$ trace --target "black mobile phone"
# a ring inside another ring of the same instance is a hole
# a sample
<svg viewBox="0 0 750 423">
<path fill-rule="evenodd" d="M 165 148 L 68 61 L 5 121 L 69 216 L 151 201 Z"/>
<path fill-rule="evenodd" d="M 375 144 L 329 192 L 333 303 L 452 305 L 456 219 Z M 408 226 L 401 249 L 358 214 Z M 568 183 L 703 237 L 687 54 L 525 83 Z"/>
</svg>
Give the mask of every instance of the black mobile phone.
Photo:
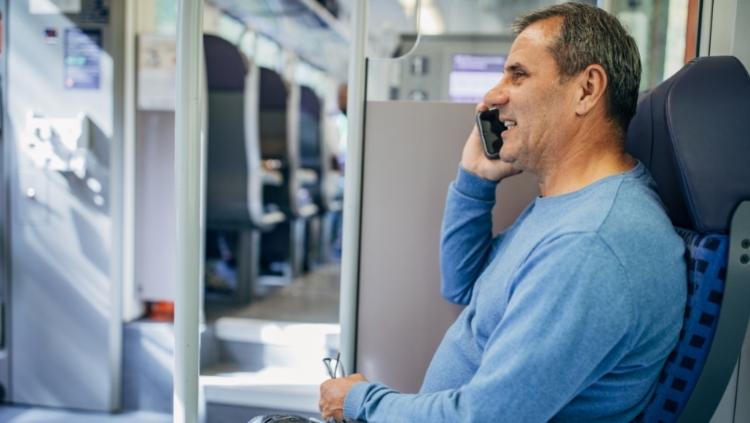
<svg viewBox="0 0 750 423">
<path fill-rule="evenodd" d="M 503 143 L 501 133 L 508 128 L 499 119 L 499 109 L 491 109 L 483 112 L 479 112 L 476 116 L 476 121 L 485 155 L 488 159 L 495 160 L 499 159 L 499 153 Z"/>
</svg>

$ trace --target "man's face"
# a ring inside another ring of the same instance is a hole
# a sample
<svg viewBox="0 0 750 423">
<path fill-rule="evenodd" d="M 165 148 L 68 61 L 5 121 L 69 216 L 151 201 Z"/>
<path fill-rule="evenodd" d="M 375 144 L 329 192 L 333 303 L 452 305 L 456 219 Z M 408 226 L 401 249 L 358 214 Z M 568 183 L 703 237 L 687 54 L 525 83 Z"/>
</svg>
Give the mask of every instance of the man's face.
<svg viewBox="0 0 750 423">
<path fill-rule="evenodd" d="M 550 18 L 532 24 L 519 34 L 513 44 L 506 62 L 503 79 L 485 95 L 484 100 L 488 106 L 499 108 L 500 118 L 510 127 L 502 133 L 503 145 L 500 154 L 502 160 L 512 164 L 518 169 L 534 171 L 543 170 L 548 162 L 554 158 L 562 143 L 570 133 L 571 126 L 575 121 L 574 103 L 575 93 L 574 78 L 570 78 L 562 84 L 555 60 L 549 51 L 549 47 L 557 38 L 561 24 L 561 18 Z"/>
</svg>

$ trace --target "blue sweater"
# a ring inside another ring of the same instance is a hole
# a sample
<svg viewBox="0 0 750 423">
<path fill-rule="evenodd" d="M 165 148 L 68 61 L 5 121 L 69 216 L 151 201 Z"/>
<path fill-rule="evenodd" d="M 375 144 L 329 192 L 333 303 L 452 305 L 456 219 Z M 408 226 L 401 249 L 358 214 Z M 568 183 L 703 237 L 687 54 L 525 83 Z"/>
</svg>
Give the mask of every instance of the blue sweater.
<svg viewBox="0 0 750 423">
<path fill-rule="evenodd" d="M 491 211 L 495 202 L 496 184 L 460 169 L 457 179 L 450 187 L 445 209 L 441 245 L 442 295 L 450 301 L 467 305 L 439 345 L 418 394 L 403 394 L 378 383 L 356 383 L 345 399 L 344 416 L 369 422 L 509 422 L 580 421 L 625 422 L 632 420 L 646 405 L 664 361 L 678 339 L 686 297 L 686 267 L 683 257 L 684 245 L 674 231 L 654 189 L 654 181 L 640 162 L 633 170 L 599 180 L 574 193 L 535 199 L 508 230 L 491 238 Z"/>
</svg>

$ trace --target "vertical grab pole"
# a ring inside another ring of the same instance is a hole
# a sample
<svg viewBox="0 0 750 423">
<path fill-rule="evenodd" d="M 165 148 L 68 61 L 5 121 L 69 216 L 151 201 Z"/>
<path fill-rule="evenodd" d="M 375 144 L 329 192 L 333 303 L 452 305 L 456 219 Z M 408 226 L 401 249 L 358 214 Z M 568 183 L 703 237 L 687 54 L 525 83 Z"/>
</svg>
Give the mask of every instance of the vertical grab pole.
<svg viewBox="0 0 750 423">
<path fill-rule="evenodd" d="M 347 103 L 348 133 L 347 148 L 347 160 L 344 197 L 343 232 L 340 314 L 341 335 L 340 346 L 343 362 L 347 371 L 355 371 L 358 289 L 361 207 L 363 159 L 363 143 L 366 72 L 365 66 L 368 0 L 356 0 L 352 2 L 351 19 L 351 31 L 352 37 L 350 46 Z"/>
<path fill-rule="evenodd" d="M 202 223 L 200 219 L 201 195 L 201 114 L 202 24 L 203 0 L 179 0 L 178 9 L 176 111 L 175 124 L 175 165 L 176 191 L 177 277 L 175 307 L 175 352 L 173 406 L 173 423 L 198 423 L 199 327 L 200 241 Z"/>
</svg>

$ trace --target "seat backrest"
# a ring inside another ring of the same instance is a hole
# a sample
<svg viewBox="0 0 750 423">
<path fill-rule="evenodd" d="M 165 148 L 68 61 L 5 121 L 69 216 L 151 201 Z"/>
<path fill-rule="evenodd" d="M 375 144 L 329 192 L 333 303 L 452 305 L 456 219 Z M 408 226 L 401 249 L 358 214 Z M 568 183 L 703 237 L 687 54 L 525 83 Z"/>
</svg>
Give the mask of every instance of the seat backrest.
<svg viewBox="0 0 750 423">
<path fill-rule="evenodd" d="M 280 185 L 265 187 L 263 195 L 264 201 L 275 205 L 288 216 L 295 216 L 297 211 L 296 192 L 296 170 L 298 165 L 297 150 L 291 141 L 296 137 L 297 128 L 291 128 L 290 122 L 294 120 L 295 115 L 290 108 L 290 104 L 295 104 L 298 92 L 295 85 L 289 86 L 284 80 L 281 75 L 271 69 L 260 67 L 259 72 L 258 92 L 259 98 L 258 118 L 260 151 L 263 160 L 267 160 L 275 162 L 276 169 L 281 173 L 282 181 Z"/>
<path fill-rule="evenodd" d="M 208 226 L 231 226 L 249 224 L 248 197 L 248 189 L 250 170 L 248 165 L 245 135 L 245 118 L 244 107 L 245 83 L 248 70 L 246 60 L 236 46 L 218 36 L 205 34 L 204 41 L 207 87 L 207 143 L 206 218 Z"/>
<path fill-rule="evenodd" d="M 300 86 L 300 117 L 299 121 L 300 129 L 299 136 L 300 144 L 299 148 L 300 162 L 300 166 L 304 168 L 314 170 L 319 173 L 321 171 L 323 159 L 321 149 L 322 138 L 321 127 L 321 103 L 316 93 L 309 86 Z"/>
<path fill-rule="evenodd" d="M 273 159 L 280 160 L 284 166 L 288 165 L 288 125 L 287 121 L 288 107 L 288 89 L 281 75 L 271 69 L 260 67 L 259 96 L 259 116 L 260 134 L 261 154 L 264 159 Z"/>
<path fill-rule="evenodd" d="M 322 106 L 319 98 L 313 89 L 307 86 L 300 86 L 300 98 L 298 119 L 299 125 L 298 133 L 299 145 L 297 150 L 299 155 L 299 167 L 315 173 L 315 182 L 304 183 L 304 189 L 309 193 L 310 199 L 322 210 L 325 206 L 322 196 L 323 192 L 322 188 L 324 168 L 322 125 Z"/>
<path fill-rule="evenodd" d="M 750 288 L 746 282 L 750 276 L 748 266 L 740 261 L 743 240 L 750 238 L 750 143 L 746 128 L 750 118 L 750 79 L 742 64 L 734 57 L 703 57 L 695 60 L 641 98 L 627 134 L 626 149 L 649 168 L 672 222 L 686 241 L 686 258 L 688 266 L 688 299 L 683 326 L 677 346 L 669 356 L 649 404 L 637 420 L 646 422 L 709 421 L 723 394 L 740 351 L 750 310 Z"/>
</svg>

